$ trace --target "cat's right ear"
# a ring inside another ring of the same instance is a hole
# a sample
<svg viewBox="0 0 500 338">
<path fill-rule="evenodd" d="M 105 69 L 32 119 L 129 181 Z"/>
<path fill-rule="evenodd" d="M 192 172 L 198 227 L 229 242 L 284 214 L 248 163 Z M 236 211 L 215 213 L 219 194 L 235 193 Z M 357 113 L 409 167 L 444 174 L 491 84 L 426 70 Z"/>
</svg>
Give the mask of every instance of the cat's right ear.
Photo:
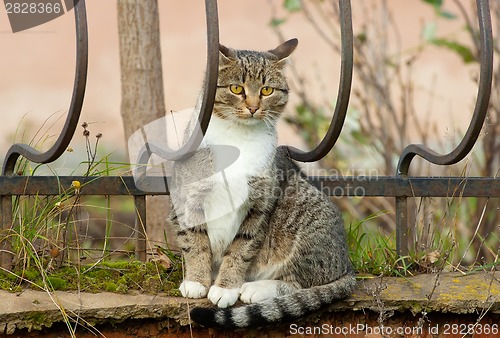
<svg viewBox="0 0 500 338">
<path fill-rule="evenodd" d="M 232 49 L 228 48 L 221 44 L 219 44 L 219 60 L 228 62 L 232 60 L 234 61 L 236 58 L 235 52 Z"/>
<path fill-rule="evenodd" d="M 269 50 L 269 52 L 273 54 L 277 57 L 279 61 L 284 60 L 289 57 L 296 48 L 298 44 L 298 39 L 294 38 L 285 42 L 274 49 L 273 50 Z"/>
</svg>

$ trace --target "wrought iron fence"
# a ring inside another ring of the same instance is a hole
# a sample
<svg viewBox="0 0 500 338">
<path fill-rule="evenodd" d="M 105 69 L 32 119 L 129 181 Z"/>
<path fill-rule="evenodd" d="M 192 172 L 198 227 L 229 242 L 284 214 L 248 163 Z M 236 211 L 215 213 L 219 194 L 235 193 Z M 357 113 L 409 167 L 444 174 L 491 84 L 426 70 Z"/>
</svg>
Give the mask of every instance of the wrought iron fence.
<svg viewBox="0 0 500 338">
<path fill-rule="evenodd" d="M 395 176 L 370 178 L 317 176 L 309 178 L 310 182 L 329 195 L 355 196 L 361 188 L 364 196 L 392 197 L 395 201 L 396 219 L 396 247 L 399 255 L 406 255 L 408 251 L 408 198 L 419 197 L 500 197 L 500 179 L 491 177 L 412 177 L 407 174 L 412 160 L 416 155 L 436 165 L 449 165 L 459 162 L 468 154 L 476 142 L 486 117 L 490 97 L 493 69 L 493 41 L 488 0 L 476 0 L 481 44 L 479 87 L 474 112 L 466 133 L 457 147 L 448 154 L 439 154 L 423 145 L 411 144 L 404 149 L 400 157 Z M 0 263 L 3 268 L 11 268 L 13 252 L 9 234 L 13 225 L 12 196 L 29 195 L 58 195 L 70 189 L 73 181 L 78 180 L 83 185 L 79 192 L 83 195 L 120 195 L 133 196 L 137 213 L 135 225 L 137 243 L 135 249 L 136 258 L 146 260 L 146 195 L 168 195 L 168 189 L 164 189 L 166 178 L 149 176 L 144 172 L 139 181 L 131 176 L 98 177 L 76 176 L 53 177 L 49 176 L 21 176 L 14 173 L 16 162 L 20 156 L 37 163 L 49 163 L 59 158 L 69 144 L 77 127 L 85 93 L 88 58 L 88 40 L 85 1 L 80 0 L 75 7 L 76 39 L 77 45 L 76 68 L 72 99 L 64 127 L 54 145 L 48 151 L 41 153 L 26 144 L 12 144 L 5 158 L 0 184 L 1 231 L 0 236 Z M 335 110 L 327 134 L 314 150 L 307 152 L 288 146 L 284 146 L 292 159 L 304 162 L 318 161 L 331 151 L 341 133 L 348 108 L 353 70 L 353 37 L 350 0 L 339 0 L 342 47 L 340 81 Z M 214 101 L 217 80 L 218 62 L 218 16 L 216 0 L 205 0 L 207 29 L 207 61 L 206 84 L 199 120 L 203 135 L 208 126 Z M 154 153 L 168 160 L 176 160 L 187 157 L 201 143 L 200 133 L 194 133 L 183 146 L 176 151 L 163 147 L 158 147 L 147 143 L 139 157 L 139 163 L 147 163 Z"/>
</svg>

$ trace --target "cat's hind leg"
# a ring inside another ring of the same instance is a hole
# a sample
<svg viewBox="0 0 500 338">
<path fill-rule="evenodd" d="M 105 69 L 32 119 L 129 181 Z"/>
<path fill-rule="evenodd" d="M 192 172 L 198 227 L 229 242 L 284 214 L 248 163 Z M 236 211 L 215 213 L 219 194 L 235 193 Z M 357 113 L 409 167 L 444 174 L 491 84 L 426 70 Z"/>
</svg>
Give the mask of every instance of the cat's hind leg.
<svg viewBox="0 0 500 338">
<path fill-rule="evenodd" d="M 240 300 L 246 303 L 254 303 L 261 302 L 268 299 L 274 298 L 278 296 L 291 293 L 298 289 L 291 283 L 280 280 L 257 280 L 259 281 L 248 282 L 243 284 L 239 290 L 240 296 Z"/>
</svg>

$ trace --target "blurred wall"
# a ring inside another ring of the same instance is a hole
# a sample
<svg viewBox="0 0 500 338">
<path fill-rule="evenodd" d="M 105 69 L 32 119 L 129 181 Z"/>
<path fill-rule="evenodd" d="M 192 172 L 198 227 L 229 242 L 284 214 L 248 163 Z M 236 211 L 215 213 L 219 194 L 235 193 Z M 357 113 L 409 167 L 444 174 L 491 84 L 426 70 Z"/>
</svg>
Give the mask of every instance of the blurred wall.
<svg viewBox="0 0 500 338">
<path fill-rule="evenodd" d="M 0 6 L 0 109 L 2 120 L 0 127 L 0 162 L 18 130 L 18 141 L 24 132 L 26 142 L 35 134 L 40 126 L 51 116 L 49 126 L 58 119 L 64 120 L 71 96 L 74 70 L 75 47 L 73 12 L 41 26 L 15 34 L 11 32 L 4 8 Z M 123 152 L 125 143 L 121 128 L 120 109 L 120 81 L 116 15 L 116 2 L 111 0 L 87 0 L 90 53 L 87 91 L 81 121 L 96 122 L 90 126 L 91 131 L 103 133 L 102 145 L 110 152 Z M 205 24 L 203 0 L 174 1 L 160 0 L 160 12 L 166 105 L 168 110 L 180 110 L 193 105 L 200 89 L 205 65 Z M 430 48 L 417 61 L 414 77 L 418 90 L 422 95 L 434 90 L 439 93 L 430 107 L 427 100 L 417 100 L 417 110 L 423 119 L 431 112 L 440 120 L 440 138 L 449 137 L 458 129 L 464 130 L 468 124 L 476 91 L 470 75 L 477 71 L 477 66 L 465 67 L 456 55 L 438 48 Z M 262 0 L 240 1 L 220 0 L 219 5 L 220 37 L 223 44 L 237 48 L 265 50 L 272 48 L 279 42 L 269 25 L 272 7 L 281 7 L 282 0 Z M 308 74 L 307 83 L 312 93 L 323 94 L 326 90 L 334 100 L 337 90 L 339 57 L 329 50 L 302 16 L 293 13 L 284 27 L 286 37 L 299 37 L 300 44 L 292 59 L 301 72 Z M 387 0 L 400 31 L 400 43 L 403 51 L 415 47 L 421 40 L 422 26 L 435 18 L 432 8 L 419 0 Z M 354 30 L 358 33 L 369 14 L 364 9 L 371 8 L 371 1 L 355 0 L 353 4 Z M 439 21 L 439 34 L 460 34 L 464 22 L 454 20 L 447 22 Z M 299 137 L 287 128 L 282 134 L 282 142 L 300 144 Z M 52 144 L 51 136 L 59 132 L 57 123 L 47 134 L 46 144 Z M 84 139 L 78 131 L 72 145 L 77 149 Z M 318 69 L 324 78 L 318 82 Z M 284 16 L 285 12 L 279 11 L 277 16 Z M 456 8 L 450 7 L 450 11 L 459 12 Z"/>
</svg>

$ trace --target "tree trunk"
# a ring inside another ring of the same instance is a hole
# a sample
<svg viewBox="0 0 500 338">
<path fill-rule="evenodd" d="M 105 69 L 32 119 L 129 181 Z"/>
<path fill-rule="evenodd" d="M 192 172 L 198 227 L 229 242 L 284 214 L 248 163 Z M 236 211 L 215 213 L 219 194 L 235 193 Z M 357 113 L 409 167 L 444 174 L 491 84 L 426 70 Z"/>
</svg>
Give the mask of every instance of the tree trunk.
<svg viewBox="0 0 500 338">
<path fill-rule="evenodd" d="M 134 132 L 150 122 L 165 116 L 165 106 L 163 88 L 158 7 L 157 0 L 118 0 L 117 3 L 120 59 L 121 69 L 121 111 L 126 141 Z M 168 212 L 168 196 L 147 196 L 147 216 L 148 252 L 156 243 L 164 246 L 165 240 L 164 231 L 166 231 L 171 247 L 173 246 L 172 236 L 166 226 L 166 219 Z"/>
</svg>

